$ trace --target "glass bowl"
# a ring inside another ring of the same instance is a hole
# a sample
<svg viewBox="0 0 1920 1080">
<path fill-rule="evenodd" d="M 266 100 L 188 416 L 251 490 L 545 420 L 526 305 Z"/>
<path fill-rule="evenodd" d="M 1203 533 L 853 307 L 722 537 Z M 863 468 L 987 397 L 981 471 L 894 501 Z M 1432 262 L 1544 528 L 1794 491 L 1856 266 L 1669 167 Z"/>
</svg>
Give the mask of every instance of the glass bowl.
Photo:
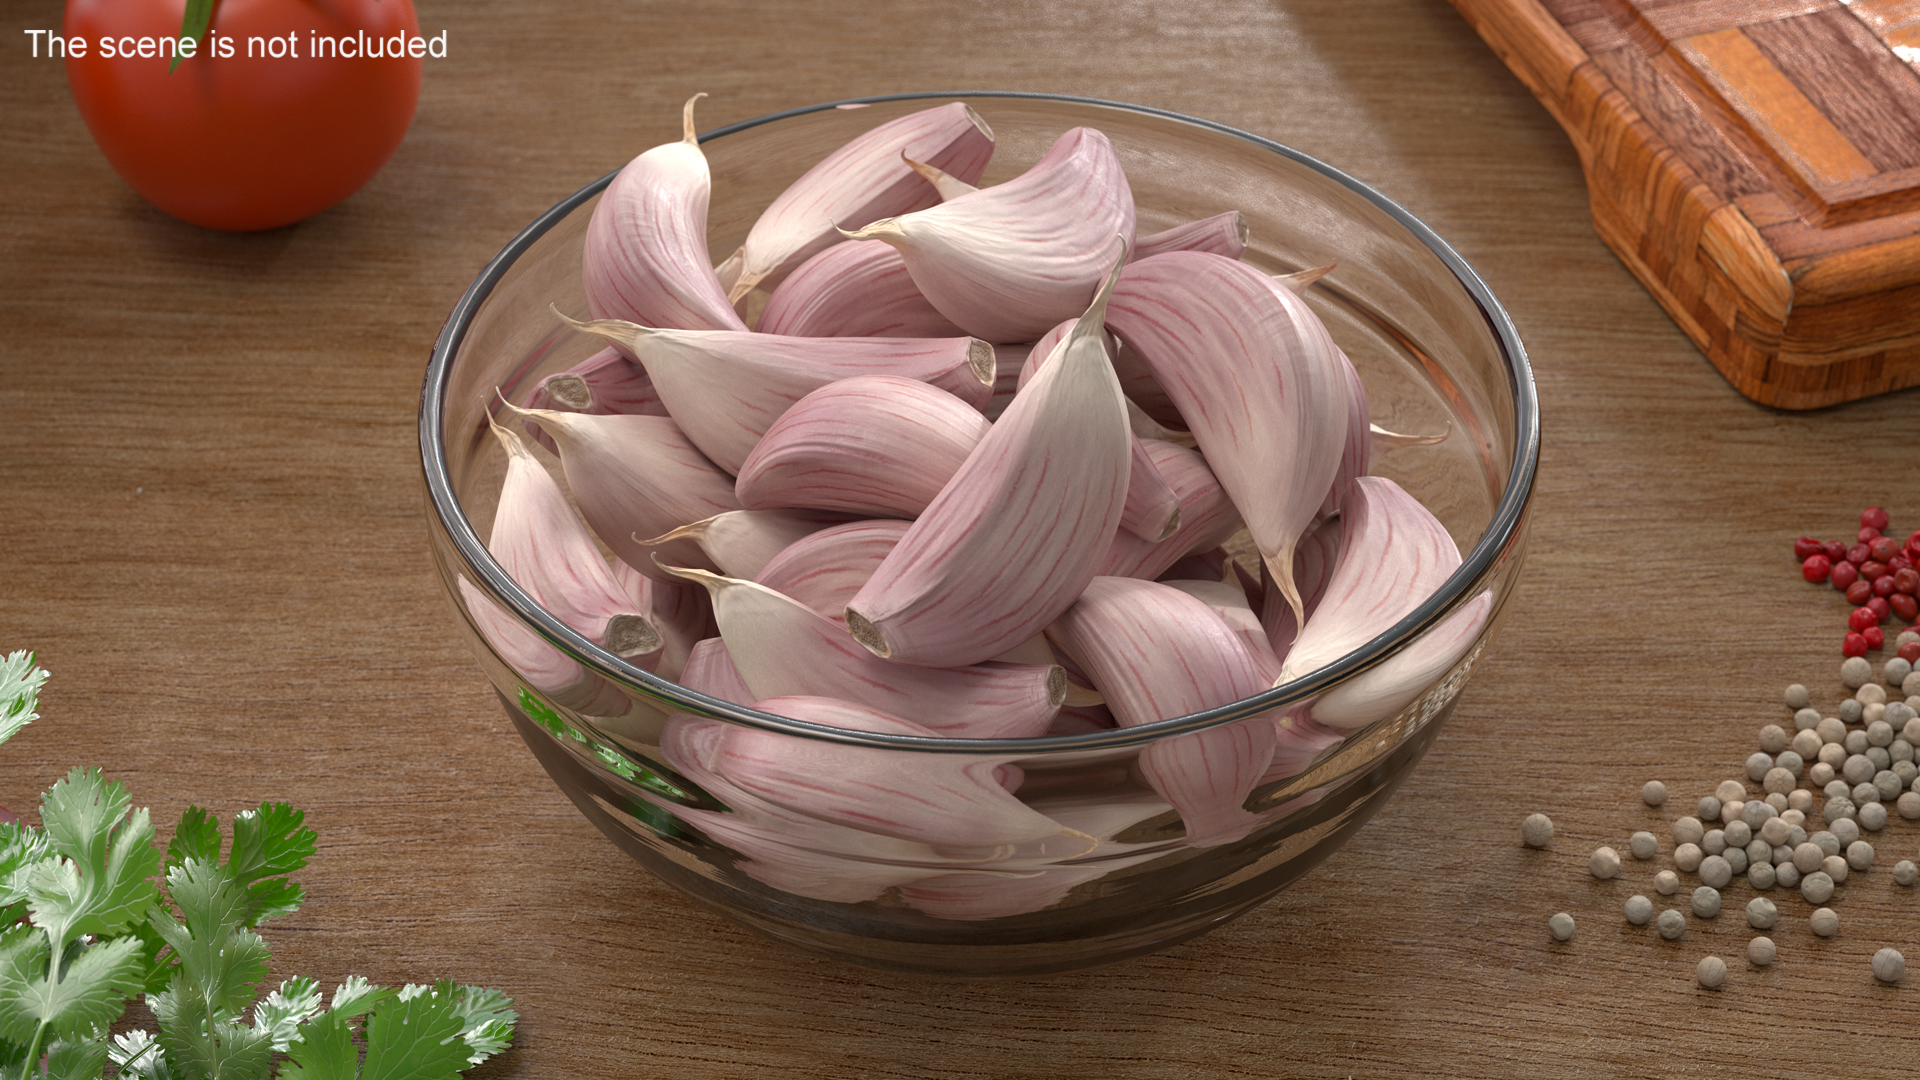
<svg viewBox="0 0 1920 1080">
<path fill-rule="evenodd" d="M 1428 749 L 1497 625 L 1520 572 L 1538 450 L 1538 410 L 1531 373 L 1511 320 L 1473 271 L 1424 224 L 1366 185 L 1291 149 L 1232 128 L 1152 108 L 1019 92 L 896 95 L 814 106 L 729 126 L 700 137 L 713 171 L 709 248 L 731 252 L 772 197 L 832 148 L 887 119 L 950 100 L 967 100 L 998 136 L 985 184 L 1016 176 L 1067 128 L 1089 124 L 1116 146 L 1138 205 L 1140 234 L 1235 209 L 1251 226 L 1247 262 L 1276 273 L 1335 264 L 1305 295 L 1360 372 L 1377 425 L 1445 438 L 1376 453 L 1373 472 L 1394 478 L 1442 520 L 1466 558 L 1436 595 L 1360 649 L 1300 679 L 1228 707 L 1142 726 L 1023 740 L 922 739 L 817 726 L 700 695 L 630 665 L 552 618 L 505 574 L 485 549 L 505 456 L 487 429 L 497 390 L 518 401 L 538 379 L 585 359 L 600 343 L 564 329 L 549 309 L 585 310 L 579 265 L 586 224 L 609 173 L 528 225 L 481 273 L 454 308 L 432 354 L 423 389 L 420 432 L 433 557 L 464 634 L 522 737 L 559 787 L 615 843 L 666 882 L 740 924 L 806 950 L 877 968 L 965 976 L 1038 974 L 1099 964 L 1165 947 L 1201 933 L 1269 898 L 1334 851 L 1378 810 Z M 1020 776 L 1015 798 L 1066 827 L 1059 835 L 976 850 L 875 833 L 770 804 L 704 767 L 688 741 L 728 727 L 757 728 L 818 758 L 922 775 L 980 767 Z M 1272 766 L 1241 805 L 1253 824 L 1238 840 L 1189 845 L 1180 816 L 1141 779 L 1140 756 L 1255 717 L 1281 718 L 1342 692 L 1380 705 L 1378 720 Z M 556 696 L 555 664 L 576 692 Z M 526 647 L 551 662 L 536 671 Z"/>
</svg>

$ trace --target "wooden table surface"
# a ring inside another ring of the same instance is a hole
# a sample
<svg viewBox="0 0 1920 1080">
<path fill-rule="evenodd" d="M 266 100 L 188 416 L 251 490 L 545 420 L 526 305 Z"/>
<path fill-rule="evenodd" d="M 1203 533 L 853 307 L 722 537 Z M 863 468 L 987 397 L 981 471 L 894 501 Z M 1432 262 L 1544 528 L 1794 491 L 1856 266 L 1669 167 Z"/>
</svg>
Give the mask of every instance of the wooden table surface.
<svg viewBox="0 0 1920 1080">
<path fill-rule="evenodd" d="M 1800 582 L 1787 548 L 1797 533 L 1842 534 L 1866 504 L 1886 505 L 1903 533 L 1920 526 L 1920 391 L 1800 415 L 1760 408 L 1731 390 L 1592 233 L 1578 161 L 1557 126 L 1451 8 L 1435 0 L 969 3 L 418 2 L 423 28 L 449 32 L 450 57 L 428 63 L 417 120 L 388 167 L 348 202 L 297 226 L 260 235 L 214 235 L 164 217 L 120 182 L 89 139 L 56 61 L 28 59 L 20 30 L 58 26 L 57 4 L 22 0 L 4 5 L 0 110 L 0 649 L 35 648 L 51 673 L 38 721 L 0 751 L 0 804 L 24 810 L 70 765 L 102 764 L 165 823 L 191 802 L 227 815 L 270 798 L 303 806 L 320 837 L 305 910 L 268 927 L 276 974 L 398 982 L 443 976 L 504 989 L 523 1014 L 516 1048 L 476 1071 L 478 1078 L 1462 1076 L 1903 1075 L 1920 1040 L 1920 890 L 1896 887 L 1888 867 L 1920 849 L 1920 824 L 1898 821 L 1876 839 L 1881 863 L 1842 887 L 1840 936 L 1812 938 L 1801 899 L 1783 894 L 1778 966 L 1747 967 L 1744 885 L 1728 890 L 1728 913 L 1667 944 L 1620 918 L 1626 896 L 1652 890 L 1646 863 L 1607 883 L 1586 875 L 1589 850 L 1665 824 L 1739 768 L 1793 680 L 1837 701 L 1842 599 Z M 1449 238 L 1505 302 L 1530 350 L 1546 415 L 1530 560 L 1511 618 L 1431 754 L 1391 804 L 1345 848 L 1285 894 L 1201 939 L 1106 969 L 995 984 L 930 981 L 843 967 L 755 938 L 654 882 L 583 821 L 534 763 L 459 641 L 426 553 L 414 420 L 424 361 L 446 312 L 482 263 L 535 214 L 645 146 L 676 137 L 680 102 L 704 89 L 703 127 L 859 93 L 959 87 L 1053 91 L 1130 101 L 1208 117 L 1300 147 L 1380 187 Z M 1883 944 L 1903 948 L 1918 967 L 1898 988 L 1875 984 L 1867 960 Z M 1517 824 L 1536 809 L 1558 822 L 1552 851 L 1524 849 Z M 1725 989 L 1698 990 L 1693 964 L 1711 951 L 1730 961 Z M 1637 801 L 1644 780 L 1663 778 L 1677 797 L 1661 812 Z M 1544 920 L 1561 909 L 1580 920 L 1570 944 L 1551 943 Z"/>
</svg>

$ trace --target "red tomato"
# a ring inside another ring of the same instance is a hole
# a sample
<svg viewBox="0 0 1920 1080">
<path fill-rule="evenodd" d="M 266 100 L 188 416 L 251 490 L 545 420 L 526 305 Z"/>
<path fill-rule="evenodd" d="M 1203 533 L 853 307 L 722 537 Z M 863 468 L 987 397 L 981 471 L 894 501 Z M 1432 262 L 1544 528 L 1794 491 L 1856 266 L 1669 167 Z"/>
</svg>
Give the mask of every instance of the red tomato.
<svg viewBox="0 0 1920 1080">
<path fill-rule="evenodd" d="M 171 47 L 179 43 L 185 0 L 67 0 L 63 34 L 86 39 L 84 56 L 69 48 L 66 65 L 75 100 L 96 141 L 113 167 L 140 194 L 168 213 L 198 225 L 227 230 L 262 230 L 297 222 L 341 201 L 369 180 L 397 148 L 415 111 L 421 75 L 417 20 L 410 0 L 216 0 L 210 27 L 191 55 L 169 73 Z M 359 53 L 362 37 L 402 56 L 313 57 L 313 46 L 321 39 L 351 39 L 348 53 Z"/>
</svg>

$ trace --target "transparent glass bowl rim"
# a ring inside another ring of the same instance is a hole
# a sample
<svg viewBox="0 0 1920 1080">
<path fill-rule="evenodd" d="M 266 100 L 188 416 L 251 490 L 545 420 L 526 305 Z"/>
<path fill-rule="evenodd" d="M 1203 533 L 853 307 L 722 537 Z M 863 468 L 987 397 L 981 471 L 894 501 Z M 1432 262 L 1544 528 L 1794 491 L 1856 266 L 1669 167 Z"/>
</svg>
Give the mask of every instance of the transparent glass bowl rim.
<svg viewBox="0 0 1920 1080">
<path fill-rule="evenodd" d="M 422 390 L 420 428 L 422 466 L 434 512 L 460 556 L 490 592 L 548 640 L 592 672 L 687 709 L 763 730 L 844 744 L 929 752 L 1036 756 L 1134 747 L 1292 706 L 1382 658 L 1439 621 L 1490 573 L 1522 527 L 1539 460 L 1538 402 L 1530 364 L 1511 318 L 1475 271 L 1426 224 L 1391 199 L 1340 170 L 1280 143 L 1222 124 L 1162 109 L 1087 97 L 1015 91 L 909 92 L 845 99 L 765 115 L 699 134 L 701 144 L 770 123 L 841 107 L 929 99 L 1027 99 L 1118 110 L 1187 124 L 1249 143 L 1319 173 L 1371 202 L 1434 254 L 1455 277 L 1482 314 L 1504 358 L 1517 417 L 1508 479 L 1488 527 L 1443 586 L 1402 620 L 1336 662 L 1250 698 L 1197 713 L 1132 727 L 1069 735 L 1014 739 L 936 738 L 869 733 L 804 722 L 699 694 L 627 663 L 561 623 L 518 586 L 493 559 L 455 497 L 443 450 L 445 401 L 452 365 L 475 315 L 514 263 L 554 226 L 608 187 L 618 168 L 583 187 L 535 219 L 485 266 L 455 305 L 434 346 Z"/>
</svg>

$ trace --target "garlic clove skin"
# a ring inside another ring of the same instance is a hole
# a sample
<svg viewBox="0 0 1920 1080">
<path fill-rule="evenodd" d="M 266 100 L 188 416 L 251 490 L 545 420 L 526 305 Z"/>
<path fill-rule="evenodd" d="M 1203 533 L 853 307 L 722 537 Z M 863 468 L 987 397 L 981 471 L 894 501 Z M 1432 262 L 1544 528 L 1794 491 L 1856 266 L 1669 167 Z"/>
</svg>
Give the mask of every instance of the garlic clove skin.
<svg viewBox="0 0 1920 1080">
<path fill-rule="evenodd" d="M 1313 284 L 1338 267 L 1338 262 L 1273 276 L 1273 280 L 1297 294 L 1305 293 Z"/>
<path fill-rule="evenodd" d="M 1177 496 L 1179 511 L 1178 526 L 1170 537 L 1154 543 L 1127 529 L 1118 529 L 1095 567 L 1099 575 L 1154 579 L 1166 574 L 1177 562 L 1194 553 L 1217 548 L 1242 527 L 1241 515 L 1199 452 L 1175 444 L 1151 439 L 1136 439 L 1136 444 L 1145 450 L 1159 476 Z"/>
<path fill-rule="evenodd" d="M 1065 674 L 1059 667 L 983 664 L 937 669 L 887 663 L 851 640 L 843 627 L 764 585 L 687 568 L 667 568 L 670 572 L 708 587 L 717 624 L 739 673 L 758 698 L 798 695 L 839 697 L 918 723 L 943 735 L 975 738 L 1028 737 L 1043 732 L 1065 698 Z"/>
<path fill-rule="evenodd" d="M 916 285 L 936 309 L 971 334 L 997 344 L 1033 340 L 1063 320 L 1081 312 L 1111 266 L 1114 236 L 1132 246 L 1135 224 L 1133 197 L 1110 142 L 1099 132 L 1083 127 L 1066 132 L 1027 172 L 1003 184 L 968 193 L 915 213 L 876 220 L 847 237 L 884 240 L 899 250 Z"/>
<path fill-rule="evenodd" d="M 1417 500 L 1388 478 L 1367 476 L 1356 479 L 1343 510 L 1338 555 L 1321 599 L 1287 652 L 1278 685 L 1333 663 L 1386 631 L 1436 592 L 1462 561 L 1458 548 L 1444 526 Z"/>
<path fill-rule="evenodd" d="M 1318 608 L 1339 557 L 1345 523 L 1341 518 L 1326 519 L 1302 537 L 1293 554 L 1294 581 L 1301 597 L 1302 608 L 1310 620 Z M 1286 657 L 1298 635 L 1300 625 L 1291 605 L 1275 602 L 1263 606 L 1261 620 L 1270 647 L 1277 656 Z M 1270 570 L 1262 563 L 1263 584 L 1274 597 L 1279 595 L 1272 587 Z"/>
<path fill-rule="evenodd" d="M 844 623 L 844 609 L 906 532 L 911 522 L 898 519 L 873 519 L 829 527 L 797 540 L 770 559 L 755 577 L 756 582 L 785 595 L 825 617 Z"/>
<path fill-rule="evenodd" d="M 721 636 L 712 636 L 698 641 L 692 646 L 678 682 L 687 689 L 735 704 L 751 705 L 756 699 L 740 674 Z"/>
<path fill-rule="evenodd" d="M 521 403 L 524 408 L 611 414 L 668 415 L 643 367 L 610 346 L 568 369 L 542 378 Z M 524 431 L 549 450 L 557 454 L 557 447 L 536 421 L 523 421 Z"/>
<path fill-rule="evenodd" d="M 1234 631 L 1264 678 L 1270 682 L 1280 674 L 1281 662 L 1273 650 L 1266 632 L 1246 593 L 1238 583 L 1213 580 L 1162 579 L 1159 583 L 1178 590 L 1206 604 Z M 1275 605 L 1289 611 L 1284 605 Z"/>
<path fill-rule="evenodd" d="M 514 675 L 555 705 L 588 715 L 611 717 L 624 716 L 634 704 L 620 689 L 587 669 L 510 614 L 463 575 L 456 575 L 456 584 L 466 611 L 485 643 Z"/>
<path fill-rule="evenodd" d="M 1370 473 L 1374 444 L 1366 391 L 1357 371 L 1343 352 L 1336 349 L 1340 366 L 1348 388 L 1348 419 L 1342 455 L 1332 484 L 1317 514 L 1321 520 L 1337 514 L 1354 479 Z"/>
<path fill-rule="evenodd" d="M 802 509 L 749 509 L 720 514 L 679 528 L 643 542 L 646 546 L 670 552 L 677 541 L 690 541 L 698 545 L 722 574 L 750 579 L 757 576 L 768 560 L 793 543 L 812 533 L 848 520 L 848 515 Z"/>
<path fill-rule="evenodd" d="M 586 526 L 574 512 L 560 486 L 514 433 L 495 423 L 491 429 L 507 452 L 507 467 L 488 542 L 489 551 L 513 579 L 555 617 L 588 639 L 650 672 L 657 667 L 664 643 L 644 607 L 628 595 L 594 544 Z"/>
<path fill-rule="evenodd" d="M 1395 715 L 1441 681 L 1446 672 L 1464 657 L 1492 615 L 1494 595 L 1485 591 L 1467 602 L 1397 655 L 1320 695 L 1311 705 L 1311 717 L 1316 723 L 1340 733 L 1354 731 Z"/>
<path fill-rule="evenodd" d="M 1132 255 L 1134 261 L 1169 251 L 1204 251 L 1238 260 L 1244 253 L 1250 240 L 1250 229 L 1244 216 L 1238 211 L 1227 212 L 1172 227 L 1140 238 Z"/>
<path fill-rule="evenodd" d="M 914 160 L 903 152 L 901 156 L 904 163 L 932 185 L 942 201 L 947 200 L 979 190 L 976 185 L 953 175 L 933 164 Z"/>
<path fill-rule="evenodd" d="M 994 358 L 990 345 L 973 338 L 801 338 L 748 332 L 665 330 L 610 319 L 583 323 L 560 316 L 576 329 L 603 336 L 628 349 L 645 367 L 676 422 L 701 451 L 728 473 L 737 474 L 763 434 L 795 401 L 832 382 L 859 375 L 893 375 L 925 381 L 976 406 L 985 402 L 992 386 Z"/>
<path fill-rule="evenodd" d="M 900 254 L 882 241 L 844 241 L 826 249 L 793 271 L 772 293 L 757 323 L 758 332 L 808 337 L 964 337 L 964 332 L 930 303 L 914 283 Z"/>
<path fill-rule="evenodd" d="M 829 154 L 778 196 L 754 224 L 739 254 L 739 270 L 729 292 L 735 301 L 756 287 L 773 288 L 802 263 L 841 240 L 837 225 L 860 224 L 933 206 L 940 195 L 905 159 L 917 159 L 965 182 L 979 180 L 995 149 L 992 131 L 973 109 L 960 101 L 912 113 L 874 128 Z"/>
<path fill-rule="evenodd" d="M 714 330 L 746 330 L 715 273 L 707 251 L 706 234 L 711 182 L 709 169 L 693 128 L 693 106 L 702 93 L 688 100 L 683 110 L 683 140 L 654 147 L 629 162 L 609 185 L 595 206 L 584 242 L 582 280 L 588 307 L 595 318 L 620 318 L 653 326 Z"/>
<path fill-rule="evenodd" d="M 1114 331 L 1140 356 L 1186 420 L 1206 460 L 1244 518 L 1262 558 L 1269 563 L 1280 593 L 1300 616 L 1300 598 L 1292 580 L 1291 555 L 1299 536 L 1312 526 L 1335 479 L 1346 443 L 1350 393 L 1337 348 L 1321 321 L 1292 292 L 1244 264 L 1205 252 L 1171 252 L 1129 264 L 1115 292 L 1110 315 Z"/>
<path fill-rule="evenodd" d="M 1131 464 L 1131 438 L 1122 397 L 1104 350 L 1102 316 L 1120 266 L 1114 272 L 1057 354 L 1018 395 L 847 608 L 847 629 L 869 651 L 902 664 L 942 667 L 974 663 L 996 655 L 1033 636 L 1070 605 L 1088 581 L 1120 521 Z"/>
<path fill-rule="evenodd" d="M 672 418 L 636 415 L 599 415 L 523 409 L 508 405 L 518 414 L 538 420 L 556 441 L 567 482 L 583 518 L 617 558 L 648 577 L 667 582 L 678 580 L 659 570 L 653 560 L 656 550 L 643 542 L 688 523 L 740 508 L 733 494 L 733 478 L 720 470 L 689 440 Z M 702 565 L 707 560 L 696 544 L 681 540 L 672 557 Z"/>
<path fill-rule="evenodd" d="M 801 398 L 768 428 L 741 466 L 736 479 L 736 497 L 748 510 L 800 507 L 853 513 L 863 517 L 915 517 L 926 508 L 992 426 L 977 410 L 949 393 L 922 382 L 894 376 L 864 376 L 835 381 Z"/>
<path fill-rule="evenodd" d="M 613 575 L 622 589 L 648 616 L 663 640 L 663 648 L 654 673 L 668 680 L 679 681 L 695 643 L 715 634 L 710 606 L 705 589 L 677 581 L 658 581 L 648 577 L 623 561 L 615 559 L 612 566 Z"/>
</svg>

